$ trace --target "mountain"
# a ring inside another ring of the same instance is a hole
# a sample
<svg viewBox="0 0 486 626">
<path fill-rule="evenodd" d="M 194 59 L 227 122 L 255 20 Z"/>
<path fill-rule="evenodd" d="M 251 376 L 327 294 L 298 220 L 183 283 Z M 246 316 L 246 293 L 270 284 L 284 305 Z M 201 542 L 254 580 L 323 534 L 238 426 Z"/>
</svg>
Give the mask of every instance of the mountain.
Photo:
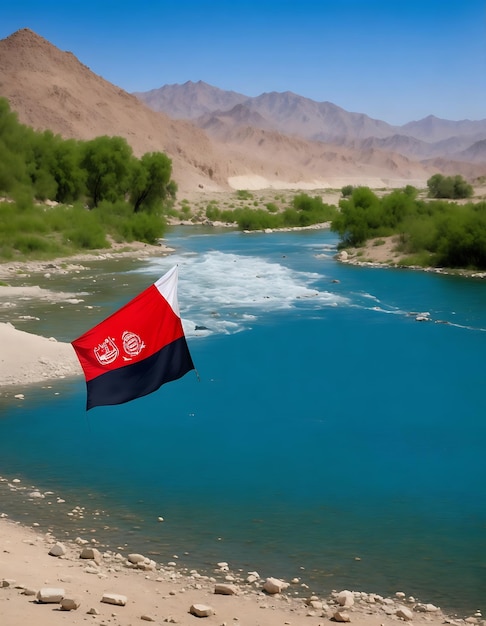
<svg viewBox="0 0 486 626">
<path fill-rule="evenodd" d="M 375 149 L 396 152 L 409 158 L 428 159 L 438 157 L 455 157 L 475 142 L 486 138 L 486 119 L 478 121 L 463 120 L 459 121 L 444 120 L 431 115 L 422 120 L 410 122 L 401 126 L 395 126 L 360 113 L 349 112 L 329 102 L 317 102 L 288 91 L 283 93 L 271 92 L 252 98 L 229 92 L 225 92 L 200 81 L 196 83 L 187 82 L 182 85 L 172 85 L 135 95 L 154 109 L 182 119 L 188 119 L 205 129 L 216 128 L 219 119 L 227 128 L 231 120 L 235 126 L 242 123 L 241 108 L 246 109 L 248 119 L 252 113 L 258 116 L 252 124 L 258 128 L 277 130 L 282 133 L 314 141 L 328 142 L 363 149 L 372 144 Z M 226 108 L 223 93 L 231 94 Z M 193 107 L 193 102 L 204 103 L 204 106 Z"/>
<path fill-rule="evenodd" d="M 29 29 L 23 29 L 0 41 L 0 96 L 8 99 L 12 111 L 16 112 L 20 122 L 39 130 L 50 130 L 65 137 L 86 140 L 102 135 L 125 137 L 137 156 L 150 151 L 162 151 L 167 153 L 173 161 L 174 178 L 183 186 L 196 187 L 209 181 L 208 172 L 212 171 L 215 184 L 226 185 L 226 175 L 219 169 L 220 155 L 215 152 L 213 144 L 204 132 L 187 121 L 173 120 L 163 113 L 156 113 L 134 96 L 115 86 L 94 73 L 71 53 L 62 51 Z"/>
<path fill-rule="evenodd" d="M 188 81 L 181 86 L 177 84 L 165 86 L 145 92 L 137 92 L 133 94 L 149 106 L 155 111 L 164 112 L 172 118 L 192 120 L 215 110 L 228 110 L 247 99 L 244 95 L 231 91 L 225 91 L 207 84 L 202 81 L 196 82 Z"/>
<path fill-rule="evenodd" d="M 125 137 L 137 156 L 150 151 L 164 151 L 173 161 L 173 177 L 182 193 L 194 190 L 254 189 L 266 187 L 305 189 L 332 187 L 338 188 L 346 184 L 363 184 L 375 187 L 400 186 L 408 183 L 424 187 L 426 179 L 436 172 L 459 172 L 470 178 L 485 172 L 476 156 L 467 162 L 469 143 L 455 143 L 457 164 L 441 152 L 429 154 L 425 140 L 397 134 L 397 128 L 362 114 L 349 113 L 330 103 L 317 103 L 290 92 L 263 94 L 255 99 L 213 87 L 201 82 L 167 86 L 135 97 L 94 73 L 70 52 L 62 51 L 29 29 L 23 29 L 0 41 L 0 97 L 6 97 L 21 122 L 40 130 L 48 129 L 67 138 L 89 139 L 101 135 Z M 438 136 L 438 123 L 434 121 L 434 136 Z M 153 110 L 164 106 L 169 111 Z M 474 141 L 483 139 L 479 132 Z M 473 134 L 474 125 L 466 130 Z"/>
</svg>

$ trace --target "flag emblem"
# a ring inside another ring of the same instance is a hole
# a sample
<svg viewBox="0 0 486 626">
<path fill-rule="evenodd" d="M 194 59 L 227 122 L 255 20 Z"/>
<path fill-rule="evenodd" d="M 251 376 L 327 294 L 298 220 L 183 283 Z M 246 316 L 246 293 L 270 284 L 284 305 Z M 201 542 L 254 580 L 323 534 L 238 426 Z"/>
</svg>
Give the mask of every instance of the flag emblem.
<svg viewBox="0 0 486 626">
<path fill-rule="evenodd" d="M 108 337 L 100 344 L 93 349 L 94 353 L 98 361 L 102 365 L 107 365 L 115 361 L 119 354 L 119 351 L 113 339 L 113 338 Z"/>
<path fill-rule="evenodd" d="M 167 382 L 180 378 L 194 367 L 184 334 L 177 298 L 177 268 L 176 266 L 116 312 L 72 342 L 73 347 L 79 360 L 85 376 L 87 388 L 87 410 L 95 406 L 120 404 L 151 393 Z"/>
<path fill-rule="evenodd" d="M 126 331 L 122 334 L 123 345 L 124 351 L 131 357 L 139 355 L 145 346 L 145 345 L 138 335 L 132 332 Z"/>
</svg>

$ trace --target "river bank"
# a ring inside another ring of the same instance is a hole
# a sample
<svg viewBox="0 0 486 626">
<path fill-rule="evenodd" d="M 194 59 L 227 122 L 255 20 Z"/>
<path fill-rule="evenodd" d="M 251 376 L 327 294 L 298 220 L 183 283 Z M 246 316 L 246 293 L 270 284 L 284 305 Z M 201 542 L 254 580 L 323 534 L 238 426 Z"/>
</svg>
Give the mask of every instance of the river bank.
<svg viewBox="0 0 486 626">
<path fill-rule="evenodd" d="M 49 531 L 42 533 L 34 527 L 27 527 L 11 520 L 0 511 L 0 542 L 3 548 L 0 560 L 0 615 L 5 626 L 23 626 L 27 623 L 34 623 L 38 626 L 52 626 L 56 624 L 80 624 L 87 620 L 100 625 L 117 624 L 126 626 L 145 621 L 155 623 L 194 624 L 197 618 L 205 617 L 210 624 L 234 624 L 276 626 L 349 622 L 367 626 L 388 626 L 400 621 L 437 626 L 441 624 L 484 624 L 479 613 L 462 618 L 447 617 L 437 606 L 418 602 L 401 591 L 388 598 L 364 591 L 336 590 L 324 598 L 318 589 L 305 588 L 298 579 L 287 581 L 272 577 L 263 579 L 258 572 L 232 571 L 230 554 L 227 562 L 214 563 L 213 573 L 207 574 L 177 567 L 177 558 L 164 564 L 157 563 L 149 556 L 127 552 L 127 545 L 109 548 L 100 545 L 90 532 L 72 542 L 57 538 Z M 41 493 L 33 487 L 23 486 L 17 478 L 11 482 L 0 477 L 3 488 L 26 490 L 32 502 L 39 498 L 49 498 L 60 507 L 60 498 L 52 493 Z"/>
<path fill-rule="evenodd" d="M 6 600 L 3 605 L 8 606 L 16 600 L 20 625 L 31 619 L 35 623 L 39 623 L 39 614 L 22 615 L 24 607 L 21 602 L 28 602 L 29 610 L 42 611 L 42 615 L 48 615 L 51 623 L 53 619 L 61 619 L 65 622 L 74 623 L 88 619 L 98 623 L 118 623 L 127 625 L 139 621 L 142 616 L 151 617 L 157 622 L 177 620 L 179 624 L 194 623 L 195 617 L 188 612 L 193 603 L 210 605 L 217 609 L 216 614 L 208 618 L 209 623 L 220 624 L 230 621 L 252 624 L 274 624 L 278 623 L 303 624 L 313 623 L 320 624 L 336 619 L 332 611 L 339 609 L 334 595 L 329 595 L 329 586 L 324 594 L 322 585 L 303 587 L 301 582 L 283 581 L 290 586 L 276 595 L 265 593 L 262 588 L 267 578 L 261 578 L 249 583 L 246 578 L 251 575 L 245 570 L 234 570 L 231 566 L 232 554 L 230 548 L 223 557 L 229 563 L 228 572 L 224 571 L 215 563 L 212 573 L 186 571 L 176 565 L 169 565 L 169 560 L 157 566 L 155 572 L 148 570 L 136 570 L 126 564 L 129 548 L 122 543 L 108 547 L 92 541 L 93 535 L 87 520 L 86 531 L 79 537 L 98 548 L 102 555 L 102 564 L 106 564 L 106 570 L 86 572 L 80 566 L 91 567 L 79 558 L 78 552 L 83 544 L 74 543 L 71 554 L 68 549 L 66 554 L 59 557 L 50 556 L 45 554 L 57 541 L 64 541 L 63 533 L 59 529 L 51 535 L 42 534 L 41 550 L 34 561 L 29 561 L 28 572 L 7 576 L 3 568 L 0 573 L 0 578 L 8 578 L 16 580 L 16 584 L 23 585 L 21 581 L 29 579 L 30 589 L 35 591 L 42 586 L 63 587 L 68 595 L 79 595 L 79 589 L 90 589 L 91 583 L 100 578 L 104 584 L 103 588 L 95 587 L 91 596 L 87 595 L 80 608 L 71 613 L 60 611 L 57 605 L 39 606 L 34 600 L 26 598 L 20 589 L 14 589 L 9 585 L 0 590 Z M 419 600 L 411 600 L 406 588 L 397 588 L 398 596 L 393 593 L 388 597 L 372 594 L 368 588 L 363 591 L 353 591 L 353 604 L 346 609 L 349 619 L 353 622 L 372 625 L 394 623 L 398 620 L 407 619 L 397 614 L 398 607 L 403 605 L 411 611 L 413 623 L 441 623 L 451 619 L 439 611 L 422 609 L 427 606 L 427 598 L 416 589 L 415 593 Z M 67 499 L 64 494 L 51 494 L 46 491 L 39 491 L 44 502 L 52 497 L 52 507 L 58 507 L 61 523 L 63 516 L 76 509 L 77 504 L 73 502 L 58 502 Z M 100 603 L 100 593 L 118 593 L 126 596 L 128 600 L 125 607 L 111 607 L 105 603 Z M 142 599 L 164 596 L 158 605 L 139 603 L 131 593 L 131 585 L 139 585 L 130 578 L 124 579 L 125 573 L 141 582 L 140 593 Z M 238 595 L 230 596 L 214 593 L 216 584 L 221 581 L 239 586 Z M 468 619 L 468 623 L 481 623 L 483 619 L 472 610 L 460 616 Z M 168 590 L 158 593 L 159 587 L 163 582 L 155 579 L 165 577 L 167 569 L 170 578 Z M 20 492 L 21 483 L 14 482 L 14 478 L 10 477 L 4 484 L 9 493 L 14 488 Z M 48 566 L 58 563 L 52 575 L 43 569 L 46 562 Z M 35 486 L 29 485 L 22 490 L 27 496 L 35 491 Z M 74 573 L 79 584 L 68 585 L 69 579 Z M 101 614 L 84 615 L 92 608 L 97 608 Z M 462 596 L 461 583 L 457 582 L 457 596 Z M 165 595 L 169 602 L 176 599 L 177 607 L 165 602 Z M 257 275 L 263 275 L 269 268 L 265 265 Z M 348 460 L 352 459 L 356 451 L 352 453 L 347 449 Z M 28 536 L 22 536 L 20 543 L 31 540 Z M 224 448 L 215 451 L 220 459 Z M 33 496 L 28 506 L 34 503 L 39 496 Z M 280 576 L 280 571 L 270 571 L 276 577 Z M 214 456 L 210 454 L 206 461 L 210 463 Z M 9 571 L 14 573 L 16 565 L 12 565 Z M 417 562 L 417 572 L 422 567 L 421 563 Z M 272 433 L 271 441 L 275 441 L 276 433 Z M 276 622 L 272 621 L 276 615 L 281 621 Z M 122 586 L 116 585 L 119 580 L 124 581 Z M 188 590 L 196 593 L 193 595 L 186 595 Z M 223 605 L 215 607 L 213 600 Z M 132 600 L 134 612 L 129 611 Z M 231 464 L 232 474 L 237 468 Z M 18 402 L 17 407 L 21 410 L 22 402 Z M 211 411 L 214 415 L 214 403 L 212 402 Z M 411 617 L 405 610 L 402 615 Z M 121 568 L 124 573 L 117 572 L 117 568 Z M 336 588 L 336 594 L 344 590 Z M 258 433 L 262 436 L 260 423 Z M 172 587 L 174 579 L 178 585 Z M 6 622 L 13 626 L 17 622 Z M 160 526 L 164 528 L 164 522 L 160 522 Z M 2 545 L 6 544 L 2 535 Z M 367 559 L 363 558 L 361 567 Z M 243 248 L 243 252 L 247 255 L 247 250 Z M 240 264 L 244 257 L 239 257 Z M 170 592 L 175 591 L 175 598 Z M 294 597 L 299 591 L 299 598 Z M 201 465 L 199 471 L 205 470 Z M 331 463 L 328 472 L 333 468 Z M 374 414 L 378 407 L 374 406 Z M 346 521 L 342 517 L 341 524 Z M 176 617 L 174 610 L 179 612 Z M 343 475 L 339 472 L 341 481 Z M 222 462 L 222 466 L 229 467 Z M 305 604 L 306 600 L 312 604 Z M 66 564 L 68 569 L 63 569 Z M 319 603 L 323 605 L 321 610 Z"/>
</svg>

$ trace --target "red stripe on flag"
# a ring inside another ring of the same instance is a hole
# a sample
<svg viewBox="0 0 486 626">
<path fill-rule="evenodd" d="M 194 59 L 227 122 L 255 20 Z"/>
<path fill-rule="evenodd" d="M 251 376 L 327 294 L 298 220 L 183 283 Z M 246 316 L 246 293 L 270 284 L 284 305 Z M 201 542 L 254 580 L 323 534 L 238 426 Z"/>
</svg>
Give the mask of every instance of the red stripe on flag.
<svg viewBox="0 0 486 626">
<path fill-rule="evenodd" d="M 181 319 L 174 311 L 157 287 L 153 284 L 113 314 L 72 342 L 85 375 L 87 382 L 107 372 L 138 362 L 147 358 L 184 335 Z M 178 280 L 176 274 L 173 280 Z"/>
</svg>

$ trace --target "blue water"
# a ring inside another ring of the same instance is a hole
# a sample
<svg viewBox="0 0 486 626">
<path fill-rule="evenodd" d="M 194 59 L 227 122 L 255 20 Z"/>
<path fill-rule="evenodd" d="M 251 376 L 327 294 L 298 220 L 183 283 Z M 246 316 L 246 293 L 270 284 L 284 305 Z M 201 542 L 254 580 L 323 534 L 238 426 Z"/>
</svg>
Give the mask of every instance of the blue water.
<svg viewBox="0 0 486 626">
<path fill-rule="evenodd" d="M 35 521 L 73 536 L 94 532 L 106 545 L 141 550 L 164 563 L 177 555 L 181 566 L 210 570 L 221 559 L 233 569 L 286 578 L 298 577 L 319 595 L 343 588 L 392 594 L 399 590 L 462 615 L 486 607 L 486 400 L 485 396 L 486 286 L 482 281 L 413 271 L 351 267 L 334 261 L 336 237 L 327 231 L 261 234 L 175 229 L 166 242 L 177 250 L 171 257 L 97 264 L 78 274 L 46 280 L 45 286 L 81 295 L 82 303 L 44 304 L 25 302 L 22 309 L 39 317 L 21 328 L 69 341 L 114 310 L 177 262 L 179 266 L 179 302 L 189 345 L 201 381 L 192 373 L 151 395 L 123 406 L 98 408 L 86 413 L 84 381 L 75 379 L 23 390 L 27 399 L 0 398 L 0 475 L 55 492 L 50 501 L 28 502 L 25 492 L 11 492 L 1 482 L 1 509 L 27 522 Z M 84 517 L 66 515 L 77 504 L 87 507 Z M 431 322 L 415 322 L 416 312 L 429 312 Z M 57 505 L 56 495 L 67 501 Z"/>
</svg>

